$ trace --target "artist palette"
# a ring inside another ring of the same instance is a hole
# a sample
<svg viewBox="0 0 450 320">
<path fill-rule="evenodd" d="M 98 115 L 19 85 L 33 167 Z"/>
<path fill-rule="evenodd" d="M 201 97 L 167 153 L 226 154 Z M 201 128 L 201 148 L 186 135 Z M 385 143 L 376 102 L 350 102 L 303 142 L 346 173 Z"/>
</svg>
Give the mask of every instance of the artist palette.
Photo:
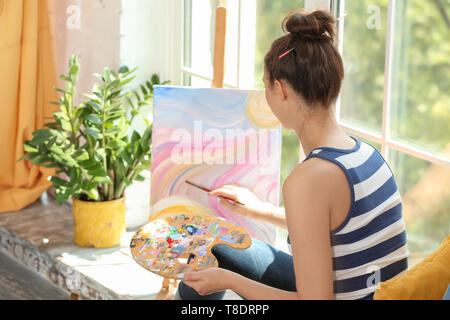
<svg viewBox="0 0 450 320">
<path fill-rule="evenodd" d="M 169 215 L 153 220 L 138 230 L 133 237 L 130 244 L 131 253 L 135 261 L 144 268 L 166 278 L 177 278 L 177 274 L 182 273 L 189 269 L 194 270 L 200 270 L 213 267 L 218 267 L 218 262 L 210 250 L 216 245 L 225 244 L 236 249 L 247 249 L 251 244 L 251 237 L 244 228 L 234 223 L 218 217 L 183 213 L 174 215 Z"/>
</svg>

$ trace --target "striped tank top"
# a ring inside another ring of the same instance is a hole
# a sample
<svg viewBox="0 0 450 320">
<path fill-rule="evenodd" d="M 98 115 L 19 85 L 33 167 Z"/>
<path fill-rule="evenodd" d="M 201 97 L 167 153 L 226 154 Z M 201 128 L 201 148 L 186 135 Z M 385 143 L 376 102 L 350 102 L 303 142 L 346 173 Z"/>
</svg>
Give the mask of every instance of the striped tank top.
<svg viewBox="0 0 450 320">
<path fill-rule="evenodd" d="M 368 144 L 352 137 L 356 142 L 356 146 L 352 149 L 341 149 L 322 147 L 314 149 L 304 161 L 314 157 L 318 157 L 332 162 L 338 165 L 345 173 L 349 183 L 351 192 L 351 206 L 344 222 L 337 228 L 331 231 L 330 236 L 332 251 L 334 282 L 334 299 L 372 299 L 377 283 L 385 281 L 407 270 L 408 266 L 407 258 L 409 253 L 406 243 L 406 235 L 405 226 L 402 216 L 402 207 L 401 198 L 392 171 L 386 162 L 376 149 Z M 290 242 L 288 236 L 288 246 L 290 250 Z"/>
</svg>

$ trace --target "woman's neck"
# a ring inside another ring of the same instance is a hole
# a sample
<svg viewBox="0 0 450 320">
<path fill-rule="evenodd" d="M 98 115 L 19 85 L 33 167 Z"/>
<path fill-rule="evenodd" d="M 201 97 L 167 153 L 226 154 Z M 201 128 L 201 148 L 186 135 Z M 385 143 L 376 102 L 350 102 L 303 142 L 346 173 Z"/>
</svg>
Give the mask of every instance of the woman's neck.
<svg viewBox="0 0 450 320">
<path fill-rule="evenodd" d="M 304 152 L 306 156 L 309 155 L 312 150 L 319 147 L 330 147 L 346 149 L 353 148 L 355 144 L 354 140 L 350 138 L 338 124 L 332 111 L 330 110 L 324 110 L 322 111 L 316 110 L 310 113 L 300 121 L 299 125 L 295 130 L 300 141 Z"/>
</svg>

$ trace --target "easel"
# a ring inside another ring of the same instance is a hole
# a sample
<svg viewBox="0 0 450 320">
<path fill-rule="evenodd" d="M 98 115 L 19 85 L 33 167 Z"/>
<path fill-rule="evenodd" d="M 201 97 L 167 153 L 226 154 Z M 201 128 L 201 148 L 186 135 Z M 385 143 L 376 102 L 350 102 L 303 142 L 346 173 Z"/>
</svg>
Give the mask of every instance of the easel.
<svg viewBox="0 0 450 320">
<path fill-rule="evenodd" d="M 214 57 L 213 66 L 213 73 L 212 88 L 223 88 L 225 66 L 225 50 L 226 28 L 226 21 L 227 11 L 224 6 L 220 5 L 216 10 L 215 27 Z M 161 290 L 160 291 L 155 298 L 155 300 L 173 300 L 178 286 L 178 281 L 167 278 L 164 278 Z"/>
</svg>

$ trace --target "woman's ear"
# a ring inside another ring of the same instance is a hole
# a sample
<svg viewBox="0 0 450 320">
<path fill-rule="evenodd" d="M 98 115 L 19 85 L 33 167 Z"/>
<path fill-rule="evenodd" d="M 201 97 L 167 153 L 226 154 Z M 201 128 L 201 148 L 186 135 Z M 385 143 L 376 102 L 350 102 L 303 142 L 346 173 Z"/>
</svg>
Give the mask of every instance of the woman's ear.
<svg viewBox="0 0 450 320">
<path fill-rule="evenodd" d="M 286 84 L 283 81 L 277 80 L 274 81 L 275 91 L 276 95 L 283 101 L 286 100 L 287 96 Z"/>
</svg>

